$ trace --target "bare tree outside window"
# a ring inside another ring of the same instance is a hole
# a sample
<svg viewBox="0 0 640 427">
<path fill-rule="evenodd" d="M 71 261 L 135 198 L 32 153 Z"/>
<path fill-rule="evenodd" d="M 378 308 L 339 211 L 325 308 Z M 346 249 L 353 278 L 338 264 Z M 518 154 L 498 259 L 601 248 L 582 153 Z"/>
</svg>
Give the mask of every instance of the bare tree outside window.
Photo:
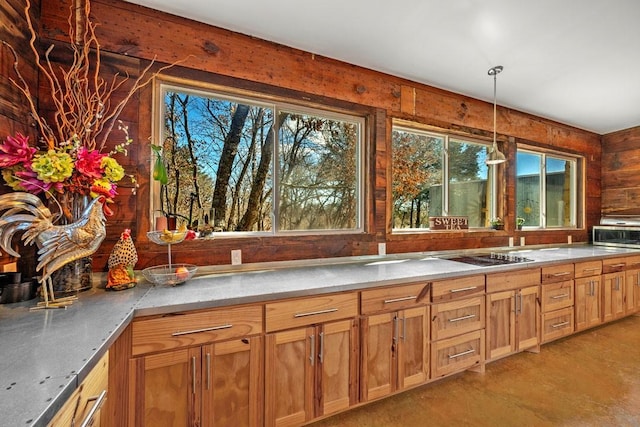
<svg viewBox="0 0 640 427">
<path fill-rule="evenodd" d="M 162 93 L 163 124 L 162 129 L 162 147 L 169 178 L 168 184 L 162 187 L 155 203 L 162 212 L 176 214 L 196 230 L 207 226 L 211 231 L 230 232 L 256 232 L 354 230 L 360 227 L 360 155 L 362 119 L 310 110 L 287 107 L 166 85 Z"/>
</svg>

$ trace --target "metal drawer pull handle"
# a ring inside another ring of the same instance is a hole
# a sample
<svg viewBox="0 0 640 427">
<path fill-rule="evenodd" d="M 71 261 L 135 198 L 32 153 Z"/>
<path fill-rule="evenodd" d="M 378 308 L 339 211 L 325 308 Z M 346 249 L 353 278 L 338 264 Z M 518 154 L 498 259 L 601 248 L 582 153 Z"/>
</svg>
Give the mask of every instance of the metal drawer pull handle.
<svg viewBox="0 0 640 427">
<path fill-rule="evenodd" d="M 222 325 L 205 328 L 193 330 L 185 331 L 181 331 L 172 333 L 172 336 L 178 336 L 191 334 L 196 333 L 206 332 L 224 329 L 228 329 L 233 327 L 233 325 L 231 324 L 224 324 L 226 325 Z"/>
<path fill-rule="evenodd" d="M 623 267 L 627 264 L 623 263 L 618 263 L 620 264 L 612 264 L 608 266 L 611 268 L 616 268 Z"/>
<path fill-rule="evenodd" d="M 551 296 L 551 299 L 560 299 L 568 297 L 570 297 L 570 294 L 566 293 L 568 294 L 564 294 L 553 296 Z"/>
<path fill-rule="evenodd" d="M 208 391 L 211 387 L 211 355 L 210 353 L 206 353 L 207 376 L 206 379 L 207 383 L 206 387 Z"/>
<path fill-rule="evenodd" d="M 476 351 L 472 348 L 470 349 L 453 355 L 449 355 L 448 358 L 451 359 L 457 358 L 462 356 L 474 353 Z"/>
<path fill-rule="evenodd" d="M 309 335 L 310 343 L 310 354 L 309 359 L 311 367 L 312 366 L 314 366 L 315 354 L 315 335 L 311 335 L 310 337 Z"/>
<path fill-rule="evenodd" d="M 411 300 L 414 300 L 418 297 L 416 296 L 405 296 L 407 297 L 393 298 L 395 299 L 384 300 L 384 304 L 387 304 L 399 302 Z"/>
<path fill-rule="evenodd" d="M 554 328 L 557 328 L 565 326 L 569 324 L 571 322 L 567 321 L 564 321 L 566 322 L 560 322 L 562 323 L 555 324 L 550 327 Z"/>
<path fill-rule="evenodd" d="M 563 272 L 559 273 L 555 273 L 551 276 L 556 277 L 557 277 L 569 275 L 572 273 L 570 272 Z"/>
<path fill-rule="evenodd" d="M 449 322 L 456 322 L 469 319 L 476 317 L 476 315 L 474 314 L 471 314 L 467 315 L 455 318 L 449 319 Z"/>
<path fill-rule="evenodd" d="M 196 395 L 196 357 L 192 357 L 191 361 L 192 373 L 192 394 Z"/>
<path fill-rule="evenodd" d="M 585 268 L 581 271 L 586 272 L 595 271 L 599 270 L 599 267 L 595 267 L 593 268 Z"/>
<path fill-rule="evenodd" d="M 293 318 L 297 318 L 311 316 L 336 312 L 338 311 L 338 308 L 330 308 L 332 309 L 321 310 L 312 312 L 302 313 L 296 313 Z"/>
<path fill-rule="evenodd" d="M 454 293 L 467 291 L 476 289 L 478 287 L 476 286 L 472 286 L 470 287 L 455 289 L 450 290 L 450 293 Z"/>
<path fill-rule="evenodd" d="M 101 407 L 105 399 L 107 394 L 107 390 L 103 390 L 98 396 L 89 398 L 87 402 L 94 401 L 95 402 L 91 409 L 83 421 L 80 427 L 87 427 L 93 424 L 94 420 L 94 417 L 96 413 Z"/>
</svg>

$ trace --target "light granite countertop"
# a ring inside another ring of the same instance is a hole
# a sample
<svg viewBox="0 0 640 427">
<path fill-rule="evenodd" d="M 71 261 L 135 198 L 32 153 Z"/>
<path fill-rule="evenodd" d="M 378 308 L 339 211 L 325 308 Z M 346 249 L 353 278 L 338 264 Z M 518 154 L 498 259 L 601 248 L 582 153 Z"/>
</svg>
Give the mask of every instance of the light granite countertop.
<svg viewBox="0 0 640 427">
<path fill-rule="evenodd" d="M 108 292 L 100 288 L 80 293 L 78 301 L 66 309 L 30 311 L 36 300 L 21 303 L 0 305 L 0 426 L 39 426 L 47 423 L 134 317 L 188 310 L 208 308 L 360 289 L 415 281 L 444 279 L 463 275 L 482 274 L 547 264 L 636 253 L 640 254 L 640 250 L 584 245 L 571 245 L 562 247 L 536 248 L 498 248 L 502 251 L 528 258 L 532 261 L 504 266 L 480 267 L 448 260 L 456 253 L 414 253 L 289 263 L 265 264 L 222 272 L 215 268 L 200 267 L 198 276 L 184 284 L 174 287 L 151 286 L 142 277 L 136 287 L 123 292 Z"/>
</svg>

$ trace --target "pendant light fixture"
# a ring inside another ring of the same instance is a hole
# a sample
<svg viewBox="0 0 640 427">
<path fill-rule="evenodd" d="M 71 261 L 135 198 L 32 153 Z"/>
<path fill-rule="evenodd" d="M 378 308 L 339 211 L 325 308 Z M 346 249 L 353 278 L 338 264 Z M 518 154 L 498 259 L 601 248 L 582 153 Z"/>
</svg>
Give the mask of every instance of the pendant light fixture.
<svg viewBox="0 0 640 427">
<path fill-rule="evenodd" d="M 496 140 L 496 86 L 497 74 L 503 71 L 503 66 L 498 65 L 493 67 L 488 70 L 488 75 L 493 76 L 494 80 L 494 92 L 493 115 L 493 143 L 485 163 L 488 165 L 495 165 L 500 164 L 506 162 L 506 158 L 504 154 L 499 151 Z"/>
</svg>

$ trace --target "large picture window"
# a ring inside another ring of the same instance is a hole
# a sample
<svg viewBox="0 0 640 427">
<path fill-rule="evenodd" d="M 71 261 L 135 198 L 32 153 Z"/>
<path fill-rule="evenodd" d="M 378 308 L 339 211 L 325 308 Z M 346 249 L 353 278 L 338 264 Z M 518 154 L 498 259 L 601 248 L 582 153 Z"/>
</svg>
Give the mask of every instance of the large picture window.
<svg viewBox="0 0 640 427">
<path fill-rule="evenodd" d="M 558 227 L 576 227 L 577 223 L 577 159 L 553 154 L 539 153 L 534 151 L 518 150 L 517 155 L 516 210 L 517 216 L 525 219 L 524 226 L 529 227 L 547 228 Z"/>
<path fill-rule="evenodd" d="M 201 89 L 162 83 L 159 87 L 158 140 L 168 172 L 168 184 L 158 185 L 152 198 L 154 213 L 174 214 L 193 228 L 232 233 L 262 233 L 352 231 L 362 230 L 362 155 L 364 118 L 340 113 L 234 96 Z"/>
<path fill-rule="evenodd" d="M 392 132 L 392 165 L 393 227 L 395 231 L 429 228 L 429 216 L 467 216 L 470 227 L 486 227 L 495 208 L 495 188 L 492 168 L 486 166 L 485 162 L 489 146 L 481 142 L 395 125 Z"/>
</svg>

